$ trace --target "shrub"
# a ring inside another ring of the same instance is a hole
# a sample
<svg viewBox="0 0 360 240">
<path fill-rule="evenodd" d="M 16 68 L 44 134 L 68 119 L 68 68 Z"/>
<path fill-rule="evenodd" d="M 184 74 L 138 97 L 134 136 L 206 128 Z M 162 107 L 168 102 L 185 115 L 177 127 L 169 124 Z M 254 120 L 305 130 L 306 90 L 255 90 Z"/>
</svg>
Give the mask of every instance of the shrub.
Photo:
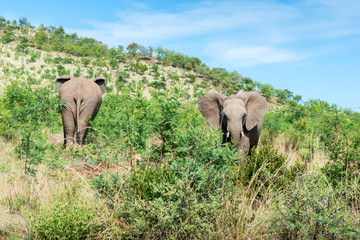
<svg viewBox="0 0 360 240">
<path fill-rule="evenodd" d="M 109 62 L 109 64 L 112 69 L 116 69 L 119 65 L 118 61 L 117 61 L 114 59 L 110 59 Z"/>
<path fill-rule="evenodd" d="M 24 52 L 26 53 L 28 51 L 27 48 L 29 45 L 29 40 L 25 37 L 21 37 L 20 43 L 16 46 L 15 50 L 18 52 Z"/>
<path fill-rule="evenodd" d="M 31 221 L 32 235 L 37 239 L 92 239 L 97 236 L 100 230 L 100 226 L 95 223 L 95 215 L 90 206 L 80 202 L 70 202 L 66 199 L 62 200 L 58 199 L 57 201 L 48 206 L 43 205 L 33 213 L 32 223 Z"/>
<path fill-rule="evenodd" d="M 323 169 L 323 171 L 329 178 L 333 184 L 338 184 L 342 182 L 346 182 L 354 178 L 359 177 L 360 159 L 360 138 L 359 134 L 360 128 L 360 118 L 355 114 L 348 116 L 344 114 L 335 113 L 331 114 L 327 114 L 327 116 L 321 119 L 319 126 L 321 130 L 320 140 L 323 142 L 329 154 L 330 161 L 328 161 Z"/>
<path fill-rule="evenodd" d="M 191 84 L 195 82 L 197 77 L 196 75 L 192 74 L 186 74 L 185 76 L 189 79 L 189 83 L 191 83 Z"/>
<path fill-rule="evenodd" d="M 35 33 L 34 42 L 36 43 L 36 47 L 39 49 L 42 49 L 47 43 L 48 45 L 48 36 L 44 30 L 45 29 L 41 28 Z"/>
<path fill-rule="evenodd" d="M 124 71 L 117 71 L 116 74 L 116 78 L 117 82 L 126 82 L 126 80 L 130 77 L 129 73 L 128 73 Z"/>
<path fill-rule="evenodd" d="M 88 66 L 90 63 L 90 59 L 88 58 L 81 58 L 81 61 L 84 66 Z"/>
<path fill-rule="evenodd" d="M 96 66 L 102 67 L 106 67 L 107 68 L 108 67 L 106 62 L 100 59 L 98 59 L 92 63 Z"/>
<path fill-rule="evenodd" d="M 164 89 L 165 91 L 166 87 L 166 84 L 164 82 L 158 81 L 155 81 L 151 82 L 148 84 L 149 86 L 154 88 L 157 89 Z"/>
<path fill-rule="evenodd" d="M 57 68 L 58 76 L 69 75 L 70 75 L 70 70 L 66 70 L 62 65 L 58 65 Z"/>
<path fill-rule="evenodd" d="M 146 168 L 141 168 L 131 173 L 129 180 L 129 187 L 132 188 L 139 198 L 144 199 L 153 200 L 161 197 L 165 200 L 162 192 L 160 191 L 159 186 L 164 185 L 169 185 L 175 184 L 176 180 L 176 174 L 171 170 L 167 167 L 161 168 L 151 167 Z"/>
<path fill-rule="evenodd" d="M 359 223 L 355 216 L 350 212 L 349 208 L 339 192 L 331 186 L 324 175 L 318 171 L 314 171 L 298 177 L 296 179 L 289 190 L 277 196 L 278 205 L 277 203 L 276 213 L 271 220 L 272 224 L 271 228 L 271 233 L 274 238 L 289 239 L 355 239 L 360 237 Z"/>
<path fill-rule="evenodd" d="M 62 64 L 60 63 L 65 64 L 71 64 L 75 61 L 71 58 L 65 57 L 66 58 L 59 57 L 55 57 L 53 60 L 54 63 L 57 64 Z"/>
<path fill-rule="evenodd" d="M 173 73 L 169 74 L 169 77 L 174 80 L 177 81 L 181 80 L 179 79 L 181 78 L 177 75 L 178 74 Z"/>
<path fill-rule="evenodd" d="M 17 140 L 16 153 L 19 159 L 23 160 L 25 164 L 25 172 L 33 173 L 35 171 L 32 167 L 42 162 L 48 144 L 41 130 L 46 126 L 52 126 L 56 128 L 60 122 L 59 114 L 61 103 L 57 96 L 52 94 L 47 87 L 32 88 L 27 84 L 19 85 L 16 81 L 7 86 L 4 96 L 2 100 L 4 108 L 2 111 L 5 113 L 0 119 L 0 126 L 2 126 L 4 130 L 3 134 Z"/>
<path fill-rule="evenodd" d="M 14 34 L 11 32 L 7 31 L 0 39 L 1 42 L 5 44 L 9 43 L 14 40 Z"/>
<path fill-rule="evenodd" d="M 253 191 L 258 192 L 258 196 L 262 196 L 266 192 L 270 190 L 273 191 L 273 190 L 277 191 L 285 188 L 294 181 L 295 177 L 300 171 L 300 166 L 298 165 L 293 166 L 289 169 L 287 169 L 286 164 L 286 156 L 278 153 L 279 152 L 270 145 L 264 145 L 266 146 L 261 146 L 256 149 L 255 148 L 251 150 L 252 155 L 248 157 L 243 165 L 241 165 L 235 169 L 235 183 L 241 186 L 249 188 Z"/>
<path fill-rule="evenodd" d="M 27 61 L 30 62 L 34 62 L 41 57 L 41 52 L 37 51 L 33 51 L 32 53 L 31 51 L 31 55 L 29 60 Z"/>
<path fill-rule="evenodd" d="M 187 180 L 180 180 L 172 184 L 164 184 L 156 185 L 156 191 L 160 192 L 165 199 L 161 198 L 157 198 L 152 201 L 139 198 L 131 199 L 119 202 L 116 217 L 128 225 L 120 232 L 122 238 L 129 239 L 210 239 L 219 234 L 214 226 L 215 219 L 222 213 L 222 203 L 217 201 L 215 196 L 204 201 L 197 199 L 197 191 L 191 188 L 191 182 Z"/>
<path fill-rule="evenodd" d="M 153 65 L 152 63 L 151 70 L 156 73 L 156 71 L 157 73 L 159 68 L 158 64 L 154 63 Z"/>
</svg>

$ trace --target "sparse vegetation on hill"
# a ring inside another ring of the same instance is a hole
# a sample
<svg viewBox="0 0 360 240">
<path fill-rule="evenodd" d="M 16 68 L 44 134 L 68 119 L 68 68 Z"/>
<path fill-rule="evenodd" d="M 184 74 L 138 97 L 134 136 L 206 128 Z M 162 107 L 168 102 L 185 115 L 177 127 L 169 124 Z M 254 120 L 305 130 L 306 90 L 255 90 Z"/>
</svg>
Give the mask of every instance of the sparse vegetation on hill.
<svg viewBox="0 0 360 240">
<path fill-rule="evenodd" d="M 278 90 L 222 68 L 211 69 L 198 59 L 160 48 L 146 47 L 133 43 L 126 47 L 111 48 L 93 39 L 66 34 L 61 27 L 34 27 L 23 17 L 18 23 L 0 17 L 0 136 L 0 238 L 19 239 L 204 239 L 356 239 L 360 237 L 360 183 L 360 114 L 336 107 L 320 100 L 302 102 L 301 97 L 288 90 Z M 244 166 L 237 165 L 238 154 L 232 144 L 222 146 L 219 132 L 212 130 L 198 110 L 197 100 L 212 89 L 228 95 L 241 90 L 247 91 L 258 90 L 271 104 L 271 109 L 265 116 L 260 146 L 253 150 L 252 156 Z M 89 134 L 85 145 L 64 150 L 60 110 L 62 105 L 55 91 L 55 78 L 67 74 L 78 76 L 83 75 L 91 79 L 101 75 L 106 79 L 107 86 L 102 105 Z"/>
</svg>

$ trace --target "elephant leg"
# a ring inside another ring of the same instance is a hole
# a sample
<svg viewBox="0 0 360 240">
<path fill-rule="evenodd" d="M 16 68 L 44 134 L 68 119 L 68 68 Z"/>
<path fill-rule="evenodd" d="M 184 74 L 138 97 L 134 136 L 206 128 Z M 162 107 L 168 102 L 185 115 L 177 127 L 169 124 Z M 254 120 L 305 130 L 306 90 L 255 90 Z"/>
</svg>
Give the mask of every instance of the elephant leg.
<svg viewBox="0 0 360 240">
<path fill-rule="evenodd" d="M 63 111 L 62 116 L 63 120 L 64 134 L 64 144 L 65 148 L 68 148 L 74 142 L 75 124 L 74 118 L 72 113 L 67 111 Z"/>
<path fill-rule="evenodd" d="M 85 144 L 84 143 L 88 130 L 90 126 L 85 120 L 80 120 L 79 119 L 77 129 L 78 127 L 76 139 L 78 144 L 83 145 L 81 144 Z M 81 117 L 79 118 L 81 119 Z"/>
<path fill-rule="evenodd" d="M 85 140 L 90 127 L 90 123 L 89 122 L 93 121 L 97 114 L 100 107 L 101 102 L 86 102 L 87 106 L 83 109 L 79 117 L 78 124 L 79 124 L 77 134 L 77 141 L 79 144 L 83 144 Z"/>
<path fill-rule="evenodd" d="M 250 148 L 257 147 L 259 139 L 260 134 L 260 130 L 259 129 L 255 127 L 255 128 L 250 131 L 249 134 L 251 136 L 250 139 Z"/>
</svg>

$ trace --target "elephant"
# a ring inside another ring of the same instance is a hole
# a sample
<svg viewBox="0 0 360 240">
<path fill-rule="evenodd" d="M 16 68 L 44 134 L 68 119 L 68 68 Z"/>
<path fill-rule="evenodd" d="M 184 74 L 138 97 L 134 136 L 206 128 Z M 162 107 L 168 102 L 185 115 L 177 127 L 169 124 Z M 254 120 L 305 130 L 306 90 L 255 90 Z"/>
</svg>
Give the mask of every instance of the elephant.
<svg viewBox="0 0 360 240">
<path fill-rule="evenodd" d="M 214 129 L 218 129 L 221 127 L 223 134 L 223 143 L 227 143 L 233 139 L 236 145 L 237 150 L 241 151 L 241 157 L 240 162 L 243 163 L 247 155 L 250 155 L 250 149 L 258 145 L 259 138 L 264 116 L 268 110 L 268 104 L 265 98 L 255 91 L 249 92 L 240 91 L 236 94 L 229 97 L 219 93 L 209 93 L 201 98 L 198 103 L 198 108 L 203 116 Z"/>
<path fill-rule="evenodd" d="M 88 120 L 92 121 L 94 119 L 98 112 L 102 102 L 102 95 L 104 94 L 106 87 L 104 78 L 98 77 L 92 81 L 82 76 L 76 78 L 72 76 L 66 75 L 57 78 L 55 85 L 56 85 L 56 90 L 59 94 L 63 106 L 61 111 L 63 124 L 64 136 L 64 147 L 67 148 L 74 142 L 74 134 L 76 131 L 76 143 L 80 145 L 84 143 L 90 124 Z"/>
</svg>

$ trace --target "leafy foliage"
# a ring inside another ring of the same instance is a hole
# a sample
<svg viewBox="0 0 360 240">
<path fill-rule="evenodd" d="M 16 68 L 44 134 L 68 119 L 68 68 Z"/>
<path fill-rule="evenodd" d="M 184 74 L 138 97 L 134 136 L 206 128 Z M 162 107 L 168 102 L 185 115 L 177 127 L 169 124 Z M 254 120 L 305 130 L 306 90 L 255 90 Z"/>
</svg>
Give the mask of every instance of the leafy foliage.
<svg viewBox="0 0 360 240">
<path fill-rule="evenodd" d="M 32 226 L 35 239 L 91 239 L 99 233 L 101 227 L 94 222 L 95 216 L 91 207 L 83 203 L 75 201 L 61 200 L 60 199 L 49 206 L 42 206 L 38 209 L 32 222 Z"/>
<path fill-rule="evenodd" d="M 235 171 L 235 182 L 241 186 L 246 187 L 252 189 L 252 191 L 257 192 L 259 197 L 263 196 L 267 191 L 278 191 L 282 189 L 280 188 L 285 188 L 294 181 L 295 177 L 301 172 L 301 168 L 297 165 L 287 168 L 286 163 L 286 159 L 285 155 L 277 153 L 279 152 L 271 146 L 267 145 L 251 150 L 252 154 L 251 158 L 249 157 L 243 166 L 239 166 Z"/>
<path fill-rule="evenodd" d="M 161 48 L 145 47 L 136 43 L 130 44 L 126 49 L 122 46 L 109 48 L 95 39 L 79 37 L 75 34 L 67 35 L 62 27 L 42 26 L 35 30 L 25 17 L 19 20 L 19 25 L 0 18 L 1 44 L 14 43 L 15 53 L 0 51 L 5 57 L 24 60 L 29 66 L 5 63 L 1 71 L 9 81 L 0 98 L 0 148 L 8 150 L 10 162 L 19 165 L 23 175 L 18 179 L 27 190 L 20 194 L 7 194 L 0 203 L 17 214 L 26 215 L 31 231 L 30 237 L 48 239 L 132 238 L 139 239 L 221 239 L 225 238 L 246 239 L 279 238 L 287 239 L 310 238 L 358 238 L 359 190 L 359 177 L 360 115 L 319 100 L 304 102 L 290 91 L 277 89 L 221 68 L 209 68 L 197 58 Z M 265 115 L 260 146 L 252 151 L 252 155 L 244 165 L 238 165 L 239 155 L 232 144 L 222 145 L 219 131 L 212 130 L 198 111 L 197 100 L 211 88 L 226 94 L 235 94 L 239 91 L 259 91 L 271 104 L 271 110 Z M 107 88 L 99 113 L 93 122 L 85 145 L 64 150 L 62 146 L 61 104 L 54 89 L 54 82 L 57 76 L 67 74 L 91 78 L 102 75 L 106 78 Z M 47 204 L 33 189 L 42 189 L 53 181 L 70 189 L 65 195 L 57 192 Z M 12 181 L 9 161 L 0 159 L 0 182 Z M 80 179 L 87 187 L 85 193 L 74 187 L 75 179 Z M 324 162 L 316 167 L 321 152 Z"/>
<path fill-rule="evenodd" d="M 359 222 L 353 224 L 353 219 L 357 217 L 352 215 L 350 210 L 347 212 L 342 210 L 348 208 L 340 193 L 329 184 L 325 176 L 316 172 L 312 172 L 297 178 L 286 197 L 279 197 L 280 201 L 278 204 L 277 211 L 279 218 L 275 218 L 273 223 L 273 232 L 282 239 L 312 239 L 316 238 L 337 239 L 354 239 L 360 237 Z"/>
</svg>

